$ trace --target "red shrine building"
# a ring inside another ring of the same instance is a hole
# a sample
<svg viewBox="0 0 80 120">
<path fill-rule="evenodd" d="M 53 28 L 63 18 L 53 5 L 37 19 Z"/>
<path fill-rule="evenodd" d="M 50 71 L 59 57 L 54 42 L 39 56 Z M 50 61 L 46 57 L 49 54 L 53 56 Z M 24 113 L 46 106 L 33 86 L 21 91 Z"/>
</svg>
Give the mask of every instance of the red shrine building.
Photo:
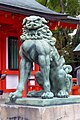
<svg viewBox="0 0 80 120">
<path fill-rule="evenodd" d="M 0 90 L 3 90 L 4 94 L 6 92 L 11 92 L 15 91 L 19 81 L 19 64 L 20 60 L 19 51 L 21 42 L 20 41 L 20 37 L 22 30 L 22 22 L 24 17 L 32 15 L 38 15 L 46 18 L 49 22 L 48 24 L 51 30 L 53 30 L 57 27 L 55 26 L 61 26 L 65 28 L 66 26 L 70 28 L 75 29 L 78 23 L 78 20 L 73 18 L 69 17 L 65 14 L 58 13 L 51 10 L 45 7 L 38 3 L 34 0 L 0 0 L 0 75 L 5 75 L 6 73 L 6 77 L 2 80 L 0 78 Z M 34 89 L 39 90 L 40 88 L 34 80 L 35 80 L 35 75 L 34 75 L 36 71 L 39 71 L 39 69 L 38 65 L 34 64 L 32 75 L 30 77 L 30 81 L 28 84 L 28 89 L 30 90 Z"/>
</svg>

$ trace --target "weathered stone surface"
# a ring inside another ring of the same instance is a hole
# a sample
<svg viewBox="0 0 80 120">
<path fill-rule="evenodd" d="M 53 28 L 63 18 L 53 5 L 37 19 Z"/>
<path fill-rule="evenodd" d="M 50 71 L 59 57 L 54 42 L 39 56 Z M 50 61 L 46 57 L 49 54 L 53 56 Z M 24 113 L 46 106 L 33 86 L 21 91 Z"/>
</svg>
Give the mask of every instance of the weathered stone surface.
<svg viewBox="0 0 80 120">
<path fill-rule="evenodd" d="M 0 107 L 0 120 L 80 120 L 80 104 L 73 104 L 61 105 L 53 106 L 43 107 L 27 106 L 17 105 L 13 105 L 1 104 Z"/>
<path fill-rule="evenodd" d="M 25 98 L 17 99 L 15 103 L 18 104 L 26 105 L 35 106 L 46 106 L 57 105 L 70 104 L 76 103 L 80 103 L 80 96 L 70 96 L 67 98 L 59 98 L 55 97 L 52 99 L 48 99 L 34 98 Z"/>
</svg>

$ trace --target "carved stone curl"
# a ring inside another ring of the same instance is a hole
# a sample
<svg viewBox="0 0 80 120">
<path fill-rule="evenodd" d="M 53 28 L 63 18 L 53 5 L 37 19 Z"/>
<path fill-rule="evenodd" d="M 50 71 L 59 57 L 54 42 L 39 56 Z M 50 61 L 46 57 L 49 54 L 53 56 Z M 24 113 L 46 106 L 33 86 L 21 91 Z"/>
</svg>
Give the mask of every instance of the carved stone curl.
<svg viewBox="0 0 80 120">
<path fill-rule="evenodd" d="M 42 88 L 42 90 L 38 92 L 34 91 L 28 93 L 29 98 L 33 96 L 38 97 L 36 96 L 41 97 L 45 99 L 49 99 L 55 97 L 53 96 L 62 97 L 68 97 L 69 95 L 70 89 L 71 91 L 72 81 L 71 83 L 72 76 L 69 74 L 68 73 L 72 71 L 72 67 L 69 65 L 65 65 L 65 61 L 63 57 L 64 56 L 60 56 L 55 46 L 56 40 L 52 35 L 52 32 L 48 29 L 50 28 L 46 25 L 47 21 L 43 18 L 38 16 L 32 16 L 24 18 L 23 22 L 23 26 L 22 30 L 23 30 L 22 34 L 20 37 L 22 44 L 20 48 L 20 54 L 21 58 L 20 65 L 20 81 L 17 88 L 16 92 L 10 94 L 9 96 L 11 100 L 15 99 L 16 98 L 22 97 L 22 90 L 23 92 L 25 82 L 27 81 L 31 73 L 33 66 L 33 62 L 37 63 L 40 67 L 40 72 L 36 73 L 36 79 L 38 83 Z"/>
</svg>

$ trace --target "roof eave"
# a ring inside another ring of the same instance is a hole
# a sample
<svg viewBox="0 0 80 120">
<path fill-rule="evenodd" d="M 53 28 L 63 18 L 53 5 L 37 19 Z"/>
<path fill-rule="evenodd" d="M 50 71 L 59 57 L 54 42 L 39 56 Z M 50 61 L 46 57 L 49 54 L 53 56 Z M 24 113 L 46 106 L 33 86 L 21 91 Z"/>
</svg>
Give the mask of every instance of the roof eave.
<svg viewBox="0 0 80 120">
<path fill-rule="evenodd" d="M 80 20 L 77 20 L 69 19 L 68 18 L 66 19 L 61 20 L 66 23 L 76 24 L 80 24 Z"/>
<path fill-rule="evenodd" d="M 26 15 L 26 16 L 31 15 L 37 15 L 47 18 L 45 19 L 54 20 L 58 20 L 56 21 L 62 20 L 67 18 L 67 15 L 64 15 L 52 14 L 41 12 L 30 10 L 16 7 L 14 7 L 7 5 L 0 4 L 0 10 L 2 10 L 15 13 Z"/>
</svg>

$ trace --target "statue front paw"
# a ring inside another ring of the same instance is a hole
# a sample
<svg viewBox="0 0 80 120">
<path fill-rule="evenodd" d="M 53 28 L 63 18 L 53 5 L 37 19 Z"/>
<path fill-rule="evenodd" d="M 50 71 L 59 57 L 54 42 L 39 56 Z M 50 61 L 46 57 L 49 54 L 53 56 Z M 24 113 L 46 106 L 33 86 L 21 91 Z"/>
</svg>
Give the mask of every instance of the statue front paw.
<svg viewBox="0 0 80 120">
<path fill-rule="evenodd" d="M 9 95 L 9 97 L 10 101 L 14 102 L 17 98 L 21 98 L 22 97 L 22 93 L 19 91 L 14 92 L 12 94 L 12 91 Z"/>
<path fill-rule="evenodd" d="M 57 95 L 57 97 L 63 98 L 67 98 L 69 95 L 69 93 L 65 90 L 60 90 Z"/>
<path fill-rule="evenodd" d="M 43 93 L 41 97 L 43 98 L 41 99 L 50 99 L 54 97 L 54 94 L 51 92 L 45 92 L 47 93 Z"/>
</svg>

